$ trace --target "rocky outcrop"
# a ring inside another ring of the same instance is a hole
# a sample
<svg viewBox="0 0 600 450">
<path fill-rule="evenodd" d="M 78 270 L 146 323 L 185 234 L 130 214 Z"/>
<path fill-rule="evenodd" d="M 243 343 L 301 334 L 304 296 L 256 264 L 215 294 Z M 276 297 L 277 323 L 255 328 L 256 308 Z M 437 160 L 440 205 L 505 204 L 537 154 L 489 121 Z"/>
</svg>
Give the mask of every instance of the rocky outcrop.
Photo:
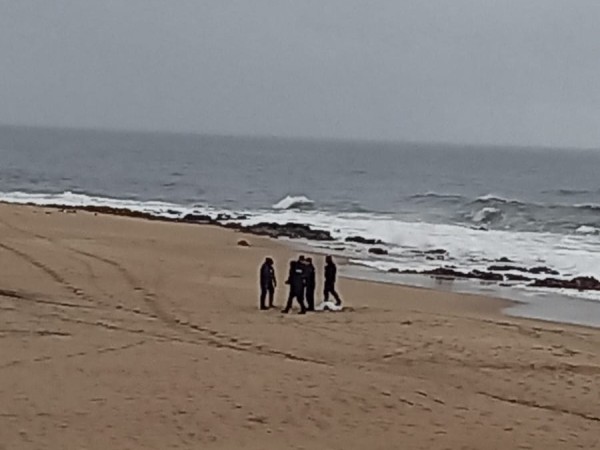
<svg viewBox="0 0 600 450">
<path fill-rule="evenodd" d="M 588 290 L 600 290 L 600 281 L 593 277 L 576 277 L 570 280 L 564 280 L 553 278 L 548 278 L 534 281 L 530 286 L 539 287 L 565 289 Z"/>
<path fill-rule="evenodd" d="M 422 252 L 423 254 L 428 255 L 444 255 L 448 254 L 448 251 L 444 249 L 433 249 L 431 250 L 427 250 Z"/>
<path fill-rule="evenodd" d="M 315 241 L 333 241 L 334 239 L 328 231 L 315 229 L 306 224 L 292 223 L 281 224 L 264 222 L 258 224 L 245 226 L 235 221 L 247 220 L 248 216 L 241 215 L 239 216 L 234 216 L 227 214 L 219 214 L 215 217 L 203 214 L 195 214 L 191 213 L 186 215 L 182 218 L 172 218 L 159 216 L 144 212 L 134 211 L 123 208 L 116 208 L 105 206 L 78 206 L 74 208 L 66 205 L 58 205 L 54 206 L 48 206 L 57 209 L 69 209 L 90 212 L 96 214 L 103 214 L 130 217 L 156 221 L 183 223 L 189 223 L 205 225 L 214 225 L 250 234 L 272 237 L 273 238 L 285 237 L 293 239 L 303 239 Z"/>
<path fill-rule="evenodd" d="M 505 277 L 501 274 L 476 270 L 472 270 L 468 275 L 472 278 L 475 278 L 488 281 L 503 281 Z"/>
<path fill-rule="evenodd" d="M 536 274 L 558 275 L 559 275 L 559 272 L 553 269 L 543 266 L 538 266 L 540 267 L 536 267 L 529 269 L 529 273 Z"/>
<path fill-rule="evenodd" d="M 402 274 L 426 275 L 434 277 L 471 279 L 483 280 L 497 282 L 509 281 L 528 282 L 528 286 L 558 289 L 570 289 L 583 291 L 590 290 L 595 290 L 600 291 L 600 280 L 589 276 L 582 276 L 569 279 L 560 279 L 554 278 L 536 279 L 520 274 L 502 274 L 495 272 L 475 270 L 468 272 L 464 272 L 448 267 L 440 267 L 435 269 L 425 270 L 400 270 L 396 268 L 389 269 L 387 273 Z M 552 270 L 547 268 L 542 268 L 545 269 Z"/>
<path fill-rule="evenodd" d="M 186 222 L 192 222 L 196 223 L 209 224 L 222 225 L 222 222 L 234 221 L 238 221 L 247 219 L 248 217 L 243 215 L 237 216 L 233 216 L 228 214 L 222 213 L 217 214 L 214 218 L 209 215 L 203 214 L 195 214 L 191 213 L 184 216 L 182 220 Z"/>
<path fill-rule="evenodd" d="M 559 272 L 544 266 L 529 268 L 511 265 L 493 265 L 488 267 L 487 271 L 498 272 L 513 271 L 534 274 L 538 274 L 559 275 Z"/>
<path fill-rule="evenodd" d="M 350 242 L 362 244 L 367 245 L 382 245 L 383 241 L 376 239 L 365 238 L 360 236 L 350 236 L 345 239 L 345 242 Z"/>
<path fill-rule="evenodd" d="M 185 222 L 199 223 L 206 224 L 216 224 L 216 222 L 212 217 L 208 215 L 194 214 L 188 214 L 184 216 L 182 220 Z"/>
<path fill-rule="evenodd" d="M 445 268 L 439 267 L 441 268 L 437 268 L 428 270 L 417 271 L 419 270 L 407 270 L 401 271 L 398 273 L 407 274 L 427 275 L 436 276 L 440 276 L 454 278 L 470 278 L 468 273 L 458 271 L 454 269 L 449 268 Z"/>
<path fill-rule="evenodd" d="M 502 263 L 514 263 L 514 261 L 506 257 L 502 257 L 498 259 L 497 262 Z"/>
<path fill-rule="evenodd" d="M 491 281 L 503 281 L 504 279 L 502 274 L 473 270 L 469 272 L 464 272 L 454 269 L 445 267 L 435 268 L 435 269 L 419 271 L 413 270 L 408 270 L 396 272 L 396 273 L 426 275 L 437 277 L 456 278 L 475 279 Z"/>
<path fill-rule="evenodd" d="M 462 272 L 454 269 L 448 268 L 435 268 L 437 269 L 423 271 L 420 273 L 427 275 L 437 276 L 441 276 L 455 278 L 471 278 L 468 273 Z"/>
<path fill-rule="evenodd" d="M 509 274 L 504 274 L 505 279 L 508 281 L 525 281 L 525 282 L 534 280 L 531 278 L 523 275 L 517 274 L 513 274 L 507 273 Z"/>
<path fill-rule="evenodd" d="M 382 248 L 376 247 L 372 247 L 374 248 L 369 248 L 368 253 L 376 255 L 388 255 L 388 250 Z"/>
<path fill-rule="evenodd" d="M 518 266 L 506 265 L 492 265 L 487 268 L 488 271 L 501 271 L 499 272 L 506 271 L 528 272 L 528 269 L 523 267 Z"/>
<path fill-rule="evenodd" d="M 314 229 L 307 225 L 295 223 L 289 223 L 283 224 L 262 222 L 254 225 L 244 226 L 237 224 L 224 225 L 228 228 L 232 228 L 245 233 L 276 238 L 285 237 L 293 239 L 304 239 L 314 241 L 333 241 L 334 239 L 328 231 Z"/>
</svg>

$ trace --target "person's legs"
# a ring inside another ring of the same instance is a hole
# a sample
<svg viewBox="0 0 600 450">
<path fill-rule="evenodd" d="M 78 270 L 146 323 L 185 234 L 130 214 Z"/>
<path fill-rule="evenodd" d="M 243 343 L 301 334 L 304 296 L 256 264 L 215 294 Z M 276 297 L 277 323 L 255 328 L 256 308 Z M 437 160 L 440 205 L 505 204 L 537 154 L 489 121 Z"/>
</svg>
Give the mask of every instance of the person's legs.
<svg viewBox="0 0 600 450">
<path fill-rule="evenodd" d="M 329 285 L 327 284 L 325 284 L 324 289 L 324 302 L 328 302 L 329 300 Z"/>
<path fill-rule="evenodd" d="M 274 306 L 274 288 L 272 287 L 270 287 L 268 291 L 269 297 L 269 303 L 268 307 L 271 308 L 275 307 Z"/>
<path fill-rule="evenodd" d="M 306 298 L 307 310 L 310 311 L 314 311 L 315 304 L 314 300 L 315 288 L 312 286 L 308 286 L 307 289 L 306 294 Z"/>
<path fill-rule="evenodd" d="M 306 313 L 306 309 L 304 301 L 304 289 L 302 289 L 302 291 L 297 293 L 296 298 L 300 306 L 301 310 L 300 309 L 300 314 L 304 314 Z"/>
<path fill-rule="evenodd" d="M 267 289 L 265 286 L 261 286 L 260 291 L 261 289 L 260 296 L 260 309 L 263 310 L 267 309 L 265 302 L 267 294 Z"/>
<path fill-rule="evenodd" d="M 337 305 L 340 306 L 342 302 L 339 295 L 335 289 L 335 287 L 332 287 L 331 292 L 331 293 L 335 300 Z"/>
<path fill-rule="evenodd" d="M 289 311 L 292 307 L 292 303 L 295 296 L 293 291 L 290 291 L 287 302 L 285 308 L 281 311 L 284 313 L 288 313 Z"/>
<path fill-rule="evenodd" d="M 335 285 L 331 283 L 327 283 L 325 286 L 324 291 L 324 300 L 325 302 L 329 301 L 329 295 L 331 294 L 335 300 L 337 305 L 341 305 L 342 302 L 339 296 L 339 295 L 335 289 Z"/>
</svg>

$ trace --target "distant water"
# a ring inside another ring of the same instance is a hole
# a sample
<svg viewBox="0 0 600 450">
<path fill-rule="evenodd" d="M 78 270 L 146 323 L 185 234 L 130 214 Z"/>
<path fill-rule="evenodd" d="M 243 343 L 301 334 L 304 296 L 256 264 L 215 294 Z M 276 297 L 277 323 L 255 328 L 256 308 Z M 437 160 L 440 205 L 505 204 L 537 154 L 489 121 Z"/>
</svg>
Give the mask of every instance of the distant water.
<svg viewBox="0 0 600 450">
<path fill-rule="evenodd" d="M 600 152 L 552 149 L 486 148 L 416 144 L 395 144 L 160 134 L 125 133 L 0 127 L 0 198 L 4 201 L 71 204 L 108 204 L 173 216 L 193 212 L 249 212 L 251 221 L 301 222 L 329 230 L 340 240 L 355 234 L 385 240 L 390 255 L 375 258 L 359 246 L 346 246 L 346 254 L 357 262 L 383 271 L 393 267 L 419 269 L 451 265 L 461 269 L 484 269 L 492 262 L 504 256 L 522 265 L 546 265 L 559 271 L 564 278 L 580 275 L 600 276 Z M 417 251 L 440 248 L 450 252 L 445 262 L 427 259 Z M 584 293 L 585 298 L 600 300 L 596 293 Z"/>
</svg>

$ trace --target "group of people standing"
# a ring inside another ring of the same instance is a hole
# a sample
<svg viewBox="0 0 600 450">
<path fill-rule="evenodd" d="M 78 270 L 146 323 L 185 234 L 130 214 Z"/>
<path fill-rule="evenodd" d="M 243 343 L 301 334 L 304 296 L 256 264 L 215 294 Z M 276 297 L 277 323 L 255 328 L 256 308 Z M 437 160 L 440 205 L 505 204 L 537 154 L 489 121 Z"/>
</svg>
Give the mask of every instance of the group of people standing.
<svg viewBox="0 0 600 450">
<path fill-rule="evenodd" d="M 289 286 L 289 293 L 287 302 L 282 312 L 287 314 L 292 307 L 293 301 L 297 301 L 300 307 L 300 314 L 304 314 L 308 311 L 315 311 L 316 272 L 312 260 L 301 255 L 298 259 L 290 262 L 288 277 L 286 282 Z M 266 310 L 274 307 L 274 294 L 277 283 L 273 258 L 267 257 L 260 269 L 260 310 Z M 331 256 L 325 258 L 323 301 L 328 302 L 331 295 L 334 299 L 337 306 L 341 305 L 341 300 L 335 288 L 337 276 L 337 267 Z M 268 305 L 266 302 L 268 296 Z"/>
</svg>

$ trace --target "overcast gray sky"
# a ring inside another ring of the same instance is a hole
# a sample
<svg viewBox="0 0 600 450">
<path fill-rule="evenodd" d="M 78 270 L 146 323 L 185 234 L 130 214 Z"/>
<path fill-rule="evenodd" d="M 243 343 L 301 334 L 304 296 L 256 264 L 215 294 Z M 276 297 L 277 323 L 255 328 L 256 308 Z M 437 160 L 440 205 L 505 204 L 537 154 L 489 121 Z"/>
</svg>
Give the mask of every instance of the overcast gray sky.
<svg viewBox="0 0 600 450">
<path fill-rule="evenodd" d="M 273 135 L 596 147 L 600 147 L 600 0 L 588 0 L 117 0 L 0 0 L 0 123 Z"/>
</svg>

